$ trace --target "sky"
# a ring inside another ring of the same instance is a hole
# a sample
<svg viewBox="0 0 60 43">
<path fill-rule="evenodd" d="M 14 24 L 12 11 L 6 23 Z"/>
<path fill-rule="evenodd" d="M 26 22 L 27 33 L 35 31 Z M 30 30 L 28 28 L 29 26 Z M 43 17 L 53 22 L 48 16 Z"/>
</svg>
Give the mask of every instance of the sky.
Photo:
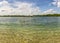
<svg viewBox="0 0 60 43">
<path fill-rule="evenodd" d="M 52 14 L 56 13 L 60 14 L 60 0 L 0 0 L 0 15 L 37 15 L 48 14 Z"/>
</svg>

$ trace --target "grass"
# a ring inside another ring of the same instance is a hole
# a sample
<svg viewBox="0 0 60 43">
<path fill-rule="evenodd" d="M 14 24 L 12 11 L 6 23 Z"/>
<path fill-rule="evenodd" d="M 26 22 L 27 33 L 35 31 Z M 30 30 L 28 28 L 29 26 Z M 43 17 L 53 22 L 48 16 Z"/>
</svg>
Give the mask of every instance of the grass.
<svg viewBox="0 0 60 43">
<path fill-rule="evenodd" d="M 33 26 L 27 25 L 27 26 L 16 24 L 1 24 L 0 27 L 0 43 L 60 43 L 60 29 L 59 31 L 60 26 L 59 28 L 55 26 L 55 27 L 50 26 L 48 27 L 44 25 L 40 25 L 42 26 L 38 25 Z M 52 31 L 52 29 L 53 29 L 53 30 Z"/>
</svg>

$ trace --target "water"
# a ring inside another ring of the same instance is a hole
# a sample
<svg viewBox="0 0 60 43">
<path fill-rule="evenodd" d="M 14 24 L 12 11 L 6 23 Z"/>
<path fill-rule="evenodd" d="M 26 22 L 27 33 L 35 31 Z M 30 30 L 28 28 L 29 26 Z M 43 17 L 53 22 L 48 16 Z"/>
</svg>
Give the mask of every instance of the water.
<svg viewBox="0 0 60 43">
<path fill-rule="evenodd" d="M 37 30 L 35 31 L 40 30 L 45 30 L 43 31 L 48 30 L 60 30 L 60 17 L 0 17 L 0 28 L 5 27 L 2 29 L 7 28 L 16 29 L 14 28 L 19 29 L 28 29 Z"/>
<path fill-rule="evenodd" d="M 0 17 L 0 24 L 2 22 L 6 22 L 4 23 L 9 22 L 9 23 L 12 22 L 18 22 L 22 21 L 29 22 L 33 22 L 37 23 L 38 22 L 39 23 L 44 22 L 42 23 L 51 22 L 56 22 L 60 21 L 60 17 Z"/>
<path fill-rule="evenodd" d="M 0 22 L 1 24 L 10 23 L 14 23 L 22 25 L 22 24 L 25 25 L 32 25 L 30 26 L 38 25 L 42 25 L 49 26 L 47 25 L 52 26 L 60 26 L 60 17 L 0 17 Z"/>
</svg>

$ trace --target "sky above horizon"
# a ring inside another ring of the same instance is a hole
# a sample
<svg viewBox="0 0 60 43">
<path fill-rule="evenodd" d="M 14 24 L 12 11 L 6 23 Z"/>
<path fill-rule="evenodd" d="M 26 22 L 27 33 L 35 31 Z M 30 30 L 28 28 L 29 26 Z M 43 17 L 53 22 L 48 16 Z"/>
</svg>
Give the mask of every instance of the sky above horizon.
<svg viewBox="0 0 60 43">
<path fill-rule="evenodd" d="M 47 14 L 60 13 L 60 0 L 0 0 L 0 15 L 35 15 L 40 14 L 38 15 L 43 14 Z"/>
</svg>

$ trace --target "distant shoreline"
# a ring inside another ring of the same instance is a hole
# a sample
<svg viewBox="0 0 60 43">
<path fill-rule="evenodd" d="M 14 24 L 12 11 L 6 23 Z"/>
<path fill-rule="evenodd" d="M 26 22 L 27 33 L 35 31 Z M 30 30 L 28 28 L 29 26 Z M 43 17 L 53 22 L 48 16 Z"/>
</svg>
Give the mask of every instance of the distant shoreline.
<svg viewBox="0 0 60 43">
<path fill-rule="evenodd" d="M 27 15 L 29 16 L 25 15 L 0 15 L 0 17 L 60 17 L 60 14 L 48 14 L 44 15 Z"/>
</svg>

